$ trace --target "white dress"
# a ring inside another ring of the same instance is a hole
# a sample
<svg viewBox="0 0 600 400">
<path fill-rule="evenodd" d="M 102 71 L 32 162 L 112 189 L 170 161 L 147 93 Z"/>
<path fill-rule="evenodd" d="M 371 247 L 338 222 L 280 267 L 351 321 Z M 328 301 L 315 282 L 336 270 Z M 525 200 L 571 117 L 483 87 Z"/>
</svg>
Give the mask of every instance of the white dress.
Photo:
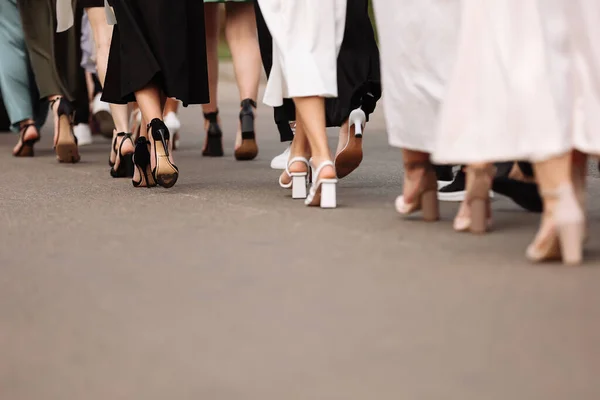
<svg viewBox="0 0 600 400">
<path fill-rule="evenodd" d="M 575 49 L 582 44 L 575 39 L 573 27 L 579 24 L 583 14 L 571 12 L 570 7 L 575 3 L 592 5 L 596 0 L 462 0 L 461 32 L 457 60 L 440 118 L 440 126 L 433 155 L 434 162 L 452 164 L 520 160 L 542 161 L 577 148 L 586 152 L 593 148 L 600 148 L 600 136 L 591 132 L 590 126 L 600 126 L 585 117 L 596 117 L 598 112 L 590 113 L 590 109 L 597 108 L 597 96 L 600 92 L 595 88 L 583 88 L 582 82 L 589 82 L 591 71 L 590 58 L 578 56 Z M 600 14 L 592 17 L 596 24 L 600 21 Z M 589 76 L 581 75 L 584 68 L 588 68 Z"/>
<path fill-rule="evenodd" d="M 431 152 L 434 146 L 439 110 L 454 63 L 457 49 L 460 15 L 460 0 L 373 0 L 374 8 L 379 35 L 384 109 L 389 141 L 392 146 L 425 152 Z"/>
<path fill-rule="evenodd" d="M 569 18 L 569 28 L 572 36 L 573 50 L 573 62 L 575 71 L 574 88 L 575 96 L 573 140 L 575 148 L 584 152 L 600 156 L 600 0 L 574 0 L 568 3 L 567 14 Z"/>
<path fill-rule="evenodd" d="M 316 96 L 327 97 L 337 97 L 337 58 L 344 34 L 346 7 L 346 0 L 258 0 L 265 21 L 273 38 L 273 64 L 264 97 L 265 104 L 272 106 L 282 106 L 284 98 Z"/>
</svg>

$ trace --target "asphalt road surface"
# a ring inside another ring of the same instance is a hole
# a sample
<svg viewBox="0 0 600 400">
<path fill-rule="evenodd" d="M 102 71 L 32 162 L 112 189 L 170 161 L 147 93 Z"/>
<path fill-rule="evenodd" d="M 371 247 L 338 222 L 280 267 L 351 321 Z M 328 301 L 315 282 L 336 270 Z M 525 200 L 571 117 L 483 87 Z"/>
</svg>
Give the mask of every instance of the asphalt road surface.
<svg viewBox="0 0 600 400">
<path fill-rule="evenodd" d="M 451 223 L 457 204 L 443 204 L 443 221 L 433 224 L 399 219 L 392 206 L 401 189 L 401 161 L 398 150 L 388 147 L 382 115 L 377 113 L 365 136 L 366 155 L 362 167 L 338 185 L 339 209 L 333 210 L 307 209 L 277 185 L 278 172 L 269 169 L 270 159 L 285 148 L 279 143 L 270 108 L 260 106 L 257 124 L 260 154 L 254 162 L 235 162 L 232 154 L 238 102 L 235 86 L 223 82 L 220 107 L 225 135 L 226 157 L 208 160 L 200 155 L 203 138 L 200 108 L 182 109 L 182 149 L 175 154 L 182 175 L 174 189 L 134 189 L 129 181 L 109 178 L 107 161 L 109 142 L 98 137 L 94 145 L 83 148 L 80 165 L 58 165 L 51 150 L 51 130 L 47 127 L 34 159 L 15 159 L 9 155 L 16 136 L 0 134 L 0 400 L 455 400 L 600 400 L 600 179 L 591 178 L 591 235 L 584 267 L 570 268 L 557 265 L 532 266 L 523 255 L 537 228 L 539 216 L 524 212 L 504 198 L 493 202 L 496 230 L 483 237 L 452 233 Z M 335 145 L 335 131 L 330 132 L 331 143 Z"/>
</svg>

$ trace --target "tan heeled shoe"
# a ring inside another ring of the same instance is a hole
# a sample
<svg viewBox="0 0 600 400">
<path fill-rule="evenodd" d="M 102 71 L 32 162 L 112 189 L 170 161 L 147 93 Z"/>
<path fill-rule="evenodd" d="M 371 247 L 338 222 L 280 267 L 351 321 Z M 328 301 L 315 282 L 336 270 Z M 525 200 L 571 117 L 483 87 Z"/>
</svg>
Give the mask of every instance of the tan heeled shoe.
<svg viewBox="0 0 600 400">
<path fill-rule="evenodd" d="M 586 178 L 587 170 L 581 168 L 585 168 L 578 165 L 572 165 L 572 175 L 573 189 L 578 202 L 584 217 L 585 222 L 584 227 L 584 243 L 589 239 L 589 228 L 587 220 L 587 201 L 586 182 Z"/>
<path fill-rule="evenodd" d="M 455 231 L 462 232 L 468 231 L 477 234 L 482 234 L 487 232 L 491 227 L 491 214 L 490 193 L 493 179 L 496 173 L 496 168 L 492 166 L 483 168 L 471 167 L 466 168 L 467 181 L 466 186 L 466 196 L 458 215 L 455 218 L 453 224 Z M 464 211 L 465 206 L 468 209 L 466 215 L 461 215 Z"/>
<path fill-rule="evenodd" d="M 439 220 L 439 205 L 437 197 L 437 180 L 434 167 L 429 161 L 423 162 L 409 163 L 404 166 L 406 171 L 422 170 L 423 172 L 419 178 L 418 188 L 411 202 L 407 202 L 404 195 L 397 198 L 395 204 L 397 212 L 405 216 L 413 214 L 421 210 L 423 219 L 430 222 Z"/>
<path fill-rule="evenodd" d="M 526 255 L 528 259 L 534 262 L 539 262 L 562 259 L 563 263 L 569 265 L 575 265 L 580 264 L 582 260 L 585 223 L 585 218 L 580 206 L 572 184 L 564 184 L 555 191 L 542 193 L 544 198 L 552 198 L 556 200 L 554 208 L 546 211 L 537 235 L 533 243 L 528 247 Z"/>
</svg>

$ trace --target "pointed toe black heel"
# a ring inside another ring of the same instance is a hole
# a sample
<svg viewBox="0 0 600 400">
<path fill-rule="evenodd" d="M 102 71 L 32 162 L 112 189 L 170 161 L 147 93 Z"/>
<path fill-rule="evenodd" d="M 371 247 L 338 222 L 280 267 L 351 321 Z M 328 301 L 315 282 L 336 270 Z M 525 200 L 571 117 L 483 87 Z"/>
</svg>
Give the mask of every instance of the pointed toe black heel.
<svg viewBox="0 0 600 400">
<path fill-rule="evenodd" d="M 117 135 L 113 143 L 113 147 L 116 153 L 115 164 L 111 167 L 110 174 L 113 178 L 126 178 L 133 177 L 134 168 L 133 163 L 133 153 L 123 154 L 122 148 L 126 141 L 130 141 L 134 145 L 130 133 L 121 132 L 117 134 Z M 123 138 L 117 151 L 116 146 L 117 138 Z"/>
<path fill-rule="evenodd" d="M 178 168 L 170 161 L 169 154 L 169 148 L 170 134 L 168 129 L 162 120 L 156 118 L 152 120 L 148 126 L 148 130 L 151 135 L 154 145 L 155 168 L 152 173 L 157 184 L 165 188 L 171 188 L 178 181 L 179 172 Z"/>
<path fill-rule="evenodd" d="M 150 143 L 145 137 L 141 136 L 136 139 L 135 146 L 135 150 L 132 159 L 134 167 L 138 171 L 139 177 L 138 181 L 132 179 L 132 183 L 134 187 L 154 187 L 157 185 L 152 174 L 151 164 Z"/>
</svg>

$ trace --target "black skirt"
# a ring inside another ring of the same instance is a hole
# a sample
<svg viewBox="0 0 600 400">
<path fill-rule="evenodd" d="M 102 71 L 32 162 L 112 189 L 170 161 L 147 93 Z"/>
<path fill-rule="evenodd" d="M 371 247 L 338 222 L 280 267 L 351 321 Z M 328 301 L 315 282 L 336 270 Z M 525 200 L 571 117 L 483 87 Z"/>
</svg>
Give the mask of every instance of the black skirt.
<svg viewBox="0 0 600 400">
<path fill-rule="evenodd" d="M 134 93 L 152 82 L 158 84 L 167 96 L 179 99 L 184 105 L 209 103 L 209 95 L 204 14 L 204 2 L 196 0 L 111 0 L 117 21 L 113 33 L 106 78 L 102 99 L 107 102 L 119 104 L 135 101 Z"/>
<path fill-rule="evenodd" d="M 379 53 L 373 28 L 368 13 L 368 0 L 348 0 L 344 36 L 337 62 L 338 98 L 326 98 L 326 122 L 328 127 L 341 126 L 348 118 L 351 111 L 359 107 L 363 109 L 368 116 L 374 111 L 377 102 L 381 96 L 381 87 Z M 272 65 L 272 38 L 256 1 L 255 7 L 261 55 L 266 72 L 269 76 Z M 289 121 L 295 121 L 295 109 L 292 101 L 284 98 L 284 106 L 275 108 L 275 121 L 279 129 L 283 142 L 292 139 Z"/>
</svg>

